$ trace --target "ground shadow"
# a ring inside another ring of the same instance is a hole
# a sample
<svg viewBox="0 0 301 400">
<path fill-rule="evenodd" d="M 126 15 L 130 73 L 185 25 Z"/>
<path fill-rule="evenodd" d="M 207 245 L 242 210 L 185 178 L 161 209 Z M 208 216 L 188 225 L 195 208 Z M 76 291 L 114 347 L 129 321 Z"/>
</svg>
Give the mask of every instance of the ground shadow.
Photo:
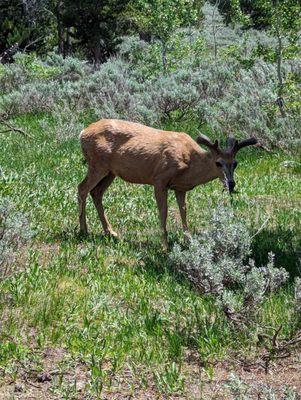
<svg viewBox="0 0 301 400">
<path fill-rule="evenodd" d="M 258 266 L 267 264 L 268 258 L 268 253 L 272 251 L 275 255 L 275 266 L 284 268 L 289 272 L 291 277 L 300 276 L 301 274 L 301 267 L 300 263 L 301 255 L 301 234 L 297 235 L 295 234 L 297 233 L 290 230 L 284 230 L 280 228 L 273 229 L 275 230 L 265 229 L 255 236 L 252 242 L 252 251 L 254 260 Z"/>
<path fill-rule="evenodd" d="M 147 239 L 135 238 L 130 239 L 127 243 L 130 249 L 134 252 L 138 250 L 139 252 L 139 256 L 143 261 L 142 266 L 138 266 L 138 269 L 140 269 L 141 273 L 151 276 L 159 281 L 167 272 L 176 282 L 186 286 L 193 287 L 192 285 L 185 276 L 177 271 L 169 260 L 169 256 L 175 243 L 183 243 L 183 238 L 181 232 L 169 232 L 168 241 L 169 246 L 168 251 L 164 250 L 160 235 L 161 234 L 154 235 Z"/>
<path fill-rule="evenodd" d="M 114 237 L 110 237 L 101 232 L 98 233 L 94 232 L 90 232 L 85 235 L 79 232 L 78 228 L 73 228 L 75 229 L 63 230 L 47 237 L 47 243 L 54 243 L 58 242 L 63 243 L 75 243 L 73 244 L 90 243 L 101 244 L 108 245 L 113 243 L 117 243 L 119 239 Z"/>
</svg>

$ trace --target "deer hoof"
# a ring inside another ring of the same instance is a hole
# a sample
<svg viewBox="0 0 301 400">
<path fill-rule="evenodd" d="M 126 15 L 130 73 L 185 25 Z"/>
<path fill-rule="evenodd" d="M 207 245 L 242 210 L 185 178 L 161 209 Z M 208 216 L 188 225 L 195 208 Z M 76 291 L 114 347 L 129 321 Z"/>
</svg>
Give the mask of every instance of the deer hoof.
<svg viewBox="0 0 301 400">
<path fill-rule="evenodd" d="M 111 230 L 106 232 L 105 231 L 105 235 L 109 237 L 116 238 L 117 240 L 118 236 L 118 235 L 115 231 Z"/>
<path fill-rule="evenodd" d="M 80 229 L 79 234 L 81 237 L 86 237 L 88 234 L 88 230 L 86 229 Z"/>
<path fill-rule="evenodd" d="M 167 253 L 169 249 L 168 243 L 169 242 L 165 241 L 162 243 L 163 251 L 163 252 Z"/>
</svg>

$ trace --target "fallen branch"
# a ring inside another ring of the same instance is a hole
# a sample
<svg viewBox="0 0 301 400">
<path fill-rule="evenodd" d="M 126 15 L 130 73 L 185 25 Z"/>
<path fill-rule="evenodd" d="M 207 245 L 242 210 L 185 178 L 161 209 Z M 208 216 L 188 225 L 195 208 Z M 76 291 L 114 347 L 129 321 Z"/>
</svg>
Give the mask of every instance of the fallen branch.
<svg viewBox="0 0 301 400">
<path fill-rule="evenodd" d="M 263 365 L 261 364 L 264 367 L 265 373 L 268 373 L 271 361 L 290 357 L 294 347 L 301 344 L 301 333 L 297 332 L 295 336 L 291 340 L 283 339 L 278 339 L 279 334 L 284 326 L 280 325 L 279 327 L 275 329 L 273 336 L 265 335 L 261 335 L 261 337 L 266 339 L 270 342 L 265 345 L 265 353 L 262 357 Z"/>
<path fill-rule="evenodd" d="M 16 127 L 12 125 L 4 119 L 2 118 L 0 118 L 0 124 L 4 125 L 7 129 L 0 131 L 0 133 L 15 132 L 22 134 L 25 137 L 32 138 L 32 136 L 27 133 L 27 132 L 22 129 L 18 127 Z"/>
<path fill-rule="evenodd" d="M 270 219 L 270 217 L 269 215 L 265 221 L 264 221 L 262 225 L 256 232 L 252 237 L 251 235 L 251 240 L 261 232 L 264 228 Z"/>
</svg>

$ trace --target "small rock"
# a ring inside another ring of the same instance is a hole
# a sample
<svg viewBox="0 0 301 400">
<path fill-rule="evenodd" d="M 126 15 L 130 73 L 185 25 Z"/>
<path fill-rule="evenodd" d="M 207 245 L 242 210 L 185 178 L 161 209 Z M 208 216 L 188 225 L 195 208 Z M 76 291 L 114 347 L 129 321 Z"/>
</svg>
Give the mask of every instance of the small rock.
<svg viewBox="0 0 301 400">
<path fill-rule="evenodd" d="M 24 388 L 22 384 L 16 383 L 14 389 L 15 392 L 23 392 L 23 391 Z"/>
<path fill-rule="evenodd" d="M 43 372 L 37 375 L 37 381 L 42 383 L 51 381 L 51 375 L 47 372 Z"/>
</svg>

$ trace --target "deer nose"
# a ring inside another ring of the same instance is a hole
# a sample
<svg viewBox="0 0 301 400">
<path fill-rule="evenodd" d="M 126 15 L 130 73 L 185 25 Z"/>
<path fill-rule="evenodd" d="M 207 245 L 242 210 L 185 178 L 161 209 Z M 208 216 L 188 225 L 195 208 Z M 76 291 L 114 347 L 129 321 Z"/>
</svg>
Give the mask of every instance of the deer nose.
<svg viewBox="0 0 301 400">
<path fill-rule="evenodd" d="M 228 184 L 229 192 L 232 193 L 235 187 L 235 182 L 233 181 L 228 181 Z"/>
</svg>

